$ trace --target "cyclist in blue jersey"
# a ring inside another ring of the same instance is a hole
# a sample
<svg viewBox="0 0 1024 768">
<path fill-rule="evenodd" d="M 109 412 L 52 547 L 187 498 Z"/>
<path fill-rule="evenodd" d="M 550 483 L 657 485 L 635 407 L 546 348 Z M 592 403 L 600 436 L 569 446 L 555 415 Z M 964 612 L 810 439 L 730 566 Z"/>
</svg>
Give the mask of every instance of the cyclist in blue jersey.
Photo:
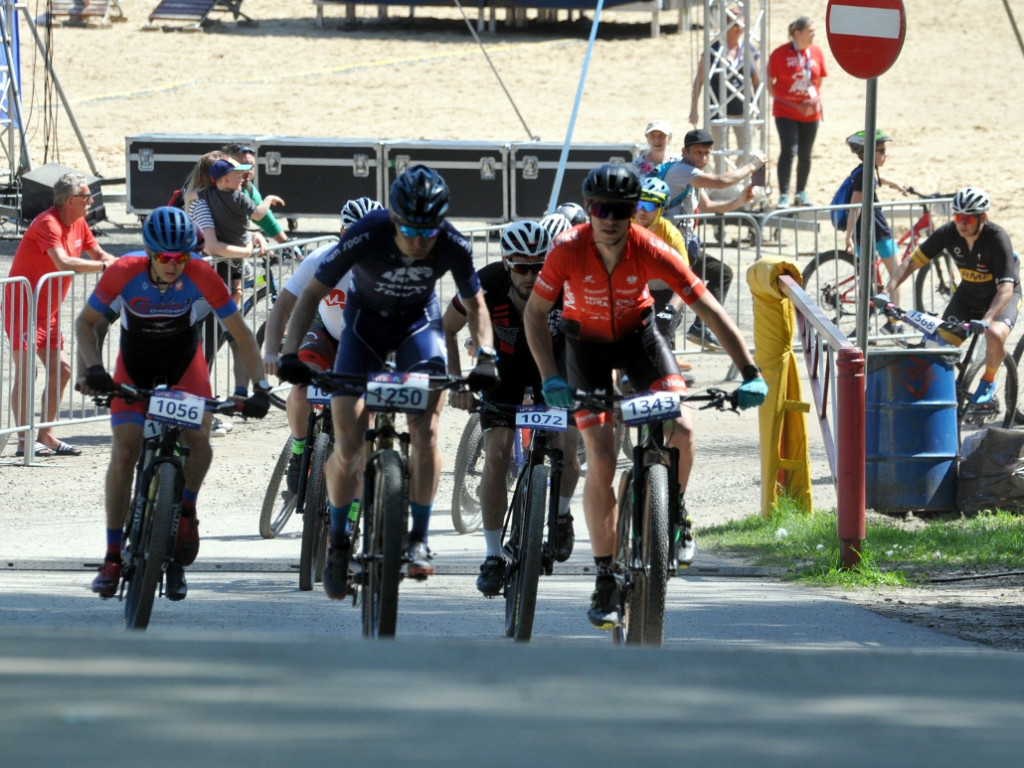
<svg viewBox="0 0 1024 768">
<path fill-rule="evenodd" d="M 370 212 L 348 229 L 332 251 L 325 256 L 316 273 L 298 299 L 289 322 L 278 368 L 280 378 L 302 386 L 311 383 L 312 370 L 296 356 L 297 349 L 315 314 L 317 305 L 346 274 L 352 273 L 334 371 L 359 375 L 382 369 L 389 354 L 394 353 L 398 370 L 446 375 L 447 359 L 435 284 L 447 271 L 452 273 L 479 355 L 468 380 L 474 389 L 488 389 L 498 383 L 491 326 L 479 280 L 473 266 L 471 245 L 445 218 L 449 205 L 449 189 L 441 176 L 424 165 L 414 165 L 400 175 L 390 189 L 390 209 Z M 330 525 L 328 560 L 324 575 L 324 589 L 332 599 L 344 599 L 351 546 L 348 515 L 350 506 L 359 491 L 363 466 L 363 441 L 369 415 L 361 398 L 356 393 L 336 395 L 331 406 L 337 444 L 327 466 Z M 434 573 L 427 541 L 431 508 L 440 477 L 440 454 L 437 444 L 437 429 L 444 398 L 434 392 L 425 412 L 409 417 L 411 444 L 410 510 L 412 523 L 408 539 L 408 576 L 422 579 Z"/>
</svg>

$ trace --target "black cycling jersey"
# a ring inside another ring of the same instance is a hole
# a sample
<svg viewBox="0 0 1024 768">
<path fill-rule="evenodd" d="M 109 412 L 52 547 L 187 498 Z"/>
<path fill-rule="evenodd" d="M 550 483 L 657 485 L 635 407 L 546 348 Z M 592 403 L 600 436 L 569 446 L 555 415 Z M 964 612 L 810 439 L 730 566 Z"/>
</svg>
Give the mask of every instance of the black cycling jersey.
<svg viewBox="0 0 1024 768">
<path fill-rule="evenodd" d="M 945 250 L 950 254 L 960 273 L 962 280 L 957 289 L 958 294 L 962 292 L 974 301 L 990 301 L 994 297 L 997 284 L 1011 282 L 1018 293 L 1020 287 L 1019 268 L 1007 232 L 996 224 L 986 221 L 973 247 L 969 249 L 966 241 L 957 231 L 955 223 L 950 222 L 940 227 L 920 245 L 920 250 L 930 260 Z"/>
</svg>

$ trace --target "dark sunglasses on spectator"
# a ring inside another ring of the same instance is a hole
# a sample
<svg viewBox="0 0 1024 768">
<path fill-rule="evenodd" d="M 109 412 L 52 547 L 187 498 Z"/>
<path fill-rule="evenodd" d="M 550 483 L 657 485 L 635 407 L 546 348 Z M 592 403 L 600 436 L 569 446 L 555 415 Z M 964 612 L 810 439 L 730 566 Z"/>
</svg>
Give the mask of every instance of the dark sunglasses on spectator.
<svg viewBox="0 0 1024 768">
<path fill-rule="evenodd" d="M 963 214 L 954 214 L 954 219 L 956 223 L 967 226 L 975 225 L 979 219 L 978 215 Z"/>
<path fill-rule="evenodd" d="M 238 148 L 237 153 L 242 154 L 256 154 L 256 149 L 248 145 L 243 145 Z"/>
<path fill-rule="evenodd" d="M 651 213 L 661 209 L 661 204 L 655 201 L 642 199 L 638 204 L 638 211 L 641 211 Z"/>
<path fill-rule="evenodd" d="M 633 217 L 636 209 L 636 204 L 631 202 L 610 202 L 596 201 L 591 203 L 590 209 L 590 213 L 593 217 L 603 219 L 627 220 Z"/>
<path fill-rule="evenodd" d="M 161 264 L 170 264 L 172 263 L 180 265 L 187 263 L 191 257 L 191 252 L 174 253 L 162 252 L 153 252 L 152 255 L 155 261 Z"/>
<path fill-rule="evenodd" d="M 507 266 L 514 272 L 521 275 L 532 273 L 539 273 L 543 267 L 543 263 L 517 263 L 509 261 Z"/>
<path fill-rule="evenodd" d="M 398 228 L 403 235 L 410 238 L 420 237 L 429 238 L 435 237 L 440 231 L 440 227 L 415 227 L 399 223 Z"/>
</svg>

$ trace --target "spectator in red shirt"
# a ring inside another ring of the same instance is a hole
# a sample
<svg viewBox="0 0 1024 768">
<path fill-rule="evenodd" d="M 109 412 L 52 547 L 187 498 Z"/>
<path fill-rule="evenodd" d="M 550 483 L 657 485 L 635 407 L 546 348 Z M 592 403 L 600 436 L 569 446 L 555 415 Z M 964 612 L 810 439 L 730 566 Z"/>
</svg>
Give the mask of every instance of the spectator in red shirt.
<svg viewBox="0 0 1024 768">
<path fill-rule="evenodd" d="M 814 21 L 806 17 L 798 17 L 788 27 L 790 41 L 774 50 L 769 58 L 767 75 L 772 87 L 773 106 L 772 113 L 775 119 L 780 145 L 777 175 L 779 196 L 777 207 L 781 209 L 790 207 L 790 181 L 793 157 L 797 156 L 796 205 L 809 206 L 811 202 L 806 190 L 811 164 L 812 151 L 819 123 L 823 117 L 820 94 L 821 82 L 827 75 L 823 53 L 813 42 L 815 31 Z"/>
<path fill-rule="evenodd" d="M 34 292 L 40 279 L 51 272 L 68 271 L 79 273 L 100 272 L 116 259 L 98 245 L 85 219 L 92 197 L 86 178 L 80 173 L 68 172 L 54 184 L 54 205 L 33 219 L 16 251 L 9 277 L 26 277 Z M 55 422 L 62 396 L 71 376 L 70 363 L 64 349 L 64 339 L 59 328 L 60 308 L 71 286 L 71 276 L 48 280 L 38 294 L 35 339 L 29 339 L 29 299 L 18 285 L 6 284 L 4 295 L 4 329 L 11 343 L 15 368 L 12 390 L 12 409 L 18 424 L 28 424 L 31 404 L 23 399 L 29 376 L 35 376 L 31 353 L 34 347 L 48 374 L 42 398 L 42 417 L 45 422 Z M 36 456 L 80 455 L 80 450 L 56 438 L 51 427 L 42 427 L 37 434 L 34 450 Z M 17 456 L 25 455 L 24 433 L 19 433 Z"/>
</svg>

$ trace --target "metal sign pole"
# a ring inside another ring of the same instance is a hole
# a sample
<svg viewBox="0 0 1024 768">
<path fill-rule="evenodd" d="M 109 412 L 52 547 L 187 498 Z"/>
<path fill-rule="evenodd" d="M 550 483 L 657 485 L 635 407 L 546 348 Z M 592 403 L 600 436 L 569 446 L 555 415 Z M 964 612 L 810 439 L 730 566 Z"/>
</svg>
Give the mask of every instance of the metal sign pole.
<svg viewBox="0 0 1024 768">
<path fill-rule="evenodd" d="M 874 263 L 874 192 L 876 115 L 877 101 L 877 77 L 867 79 L 866 99 L 864 157 L 862 181 L 862 207 L 860 218 L 859 300 L 857 310 L 856 337 L 857 345 L 868 354 L 868 324 L 869 302 L 872 296 L 874 281 L 873 277 Z"/>
</svg>

